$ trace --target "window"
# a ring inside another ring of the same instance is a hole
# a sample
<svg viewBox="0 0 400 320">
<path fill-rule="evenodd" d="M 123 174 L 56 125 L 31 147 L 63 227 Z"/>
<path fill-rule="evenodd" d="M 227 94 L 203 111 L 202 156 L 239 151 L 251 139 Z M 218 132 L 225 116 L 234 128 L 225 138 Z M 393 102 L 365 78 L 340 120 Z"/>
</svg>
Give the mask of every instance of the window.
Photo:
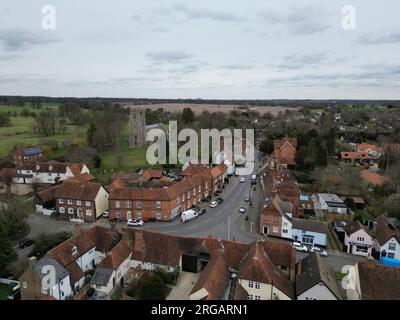
<svg viewBox="0 0 400 320">
<path fill-rule="evenodd" d="M 59 210 L 60 213 L 65 213 L 65 208 L 64 207 L 60 207 Z"/>
<path fill-rule="evenodd" d="M 120 219 L 120 211 L 116 211 L 116 218 L 119 219 Z"/>
<path fill-rule="evenodd" d="M 395 254 L 393 253 L 388 253 L 387 256 L 389 258 L 395 258 Z"/>
<path fill-rule="evenodd" d="M 141 201 L 136 201 L 136 208 L 140 209 L 141 207 Z"/>
<path fill-rule="evenodd" d="M 62 204 L 64 203 L 64 200 L 63 199 L 59 199 L 59 203 Z"/>
<path fill-rule="evenodd" d="M 253 281 L 249 281 L 248 283 L 248 287 L 250 288 L 254 288 L 254 282 Z"/>
<path fill-rule="evenodd" d="M 364 237 L 357 237 L 357 241 L 364 242 Z"/>
<path fill-rule="evenodd" d="M 287 229 L 283 229 L 282 232 L 282 233 L 287 234 L 288 232 L 288 230 Z"/>
<path fill-rule="evenodd" d="M 253 295 L 249 294 L 247 297 L 247 300 L 253 300 Z"/>
<path fill-rule="evenodd" d="M 261 300 L 261 297 L 257 295 L 255 295 L 254 298 L 254 300 Z"/>
<path fill-rule="evenodd" d="M 185 194 L 183 194 L 182 197 L 182 202 L 185 201 Z"/>
<path fill-rule="evenodd" d="M 156 208 L 161 208 L 161 201 L 156 201 Z"/>
<path fill-rule="evenodd" d="M 76 203 L 77 201 L 77 205 L 81 205 L 81 200 L 77 200 Z"/>
<path fill-rule="evenodd" d="M 115 201 L 115 206 L 116 208 L 120 208 L 120 201 Z"/>
<path fill-rule="evenodd" d="M 205 182 L 205 187 L 207 190 L 208 186 L 208 182 Z"/>
<path fill-rule="evenodd" d="M 388 249 L 391 250 L 396 250 L 396 243 L 389 243 Z"/>
<path fill-rule="evenodd" d="M 368 248 L 363 246 L 357 246 L 356 249 L 357 252 L 367 253 L 368 252 Z"/>
<path fill-rule="evenodd" d="M 68 214 L 73 214 L 74 213 L 74 209 L 72 208 L 68 208 Z"/>
<path fill-rule="evenodd" d="M 196 195 L 196 189 L 194 187 L 193 191 L 193 195 Z"/>
<path fill-rule="evenodd" d="M 126 208 L 130 209 L 131 207 L 131 201 L 126 201 Z"/>
<path fill-rule="evenodd" d="M 259 289 L 258 290 L 260 289 L 260 283 L 259 282 L 255 282 L 254 285 L 255 289 Z"/>
<path fill-rule="evenodd" d="M 67 204 L 72 205 L 73 203 L 74 202 L 70 199 L 68 199 L 67 202 Z"/>
<path fill-rule="evenodd" d="M 142 217 L 142 213 L 140 212 L 136 212 L 136 217 L 137 219 L 141 219 Z"/>
<path fill-rule="evenodd" d="M 201 186 L 198 187 L 198 191 L 200 194 L 201 190 Z"/>
<path fill-rule="evenodd" d="M 89 216 L 93 215 L 92 214 L 92 210 L 91 209 L 87 209 L 86 211 L 86 215 Z"/>
<path fill-rule="evenodd" d="M 311 236 L 303 236 L 302 238 L 302 242 L 306 244 L 313 244 L 313 237 Z"/>
<path fill-rule="evenodd" d="M 190 199 L 190 190 L 187 194 L 187 199 Z"/>
<path fill-rule="evenodd" d="M 156 219 L 160 220 L 161 218 L 161 211 L 157 211 L 156 214 Z"/>
<path fill-rule="evenodd" d="M 273 228 L 273 232 L 276 233 L 280 232 L 279 231 L 279 228 L 274 226 Z"/>
<path fill-rule="evenodd" d="M 283 226 L 287 226 L 289 224 L 287 222 L 283 222 Z"/>
<path fill-rule="evenodd" d="M 89 206 L 87 207 L 91 206 L 91 202 L 90 201 L 86 201 L 86 206 Z"/>
</svg>

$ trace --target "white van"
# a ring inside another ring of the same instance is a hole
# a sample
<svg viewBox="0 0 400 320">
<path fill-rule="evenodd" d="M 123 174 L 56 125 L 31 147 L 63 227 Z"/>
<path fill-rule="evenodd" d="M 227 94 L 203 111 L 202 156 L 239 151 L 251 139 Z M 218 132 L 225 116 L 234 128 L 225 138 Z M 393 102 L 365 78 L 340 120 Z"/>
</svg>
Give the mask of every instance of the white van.
<svg viewBox="0 0 400 320">
<path fill-rule="evenodd" d="M 187 210 L 181 214 L 181 221 L 184 223 L 193 219 L 197 217 L 198 217 L 198 212 L 197 212 L 193 210 Z"/>
</svg>

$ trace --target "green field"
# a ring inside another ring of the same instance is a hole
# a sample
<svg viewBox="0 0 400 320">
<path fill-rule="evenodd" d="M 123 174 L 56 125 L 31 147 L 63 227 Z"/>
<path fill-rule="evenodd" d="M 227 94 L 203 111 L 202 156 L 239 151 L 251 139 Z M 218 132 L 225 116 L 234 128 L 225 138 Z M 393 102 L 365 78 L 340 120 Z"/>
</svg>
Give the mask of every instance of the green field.
<svg viewBox="0 0 400 320">
<path fill-rule="evenodd" d="M 58 142 L 69 139 L 73 139 L 75 135 L 78 136 L 77 128 L 76 126 L 68 125 L 66 128 L 66 132 L 61 134 L 57 134 L 53 136 L 48 137 L 44 137 L 39 135 L 34 135 L 32 126 L 33 126 L 34 119 L 30 117 L 11 117 L 11 125 L 7 127 L 0 128 L 0 158 L 8 155 L 13 148 L 18 145 L 25 146 L 33 146 L 40 145 L 43 139 L 53 140 Z M 62 155 L 62 150 L 58 150 L 54 154 L 50 155 L 53 157 Z"/>
</svg>

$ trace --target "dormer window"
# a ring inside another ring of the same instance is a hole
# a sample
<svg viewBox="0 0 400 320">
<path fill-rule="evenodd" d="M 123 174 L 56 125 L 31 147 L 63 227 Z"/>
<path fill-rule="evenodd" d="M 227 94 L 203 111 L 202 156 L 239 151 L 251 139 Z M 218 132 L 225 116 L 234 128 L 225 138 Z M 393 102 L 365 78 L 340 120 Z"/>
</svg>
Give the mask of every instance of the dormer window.
<svg viewBox="0 0 400 320">
<path fill-rule="evenodd" d="M 78 253 L 77 248 L 78 247 L 74 246 L 72 248 L 72 256 L 76 255 Z"/>
</svg>

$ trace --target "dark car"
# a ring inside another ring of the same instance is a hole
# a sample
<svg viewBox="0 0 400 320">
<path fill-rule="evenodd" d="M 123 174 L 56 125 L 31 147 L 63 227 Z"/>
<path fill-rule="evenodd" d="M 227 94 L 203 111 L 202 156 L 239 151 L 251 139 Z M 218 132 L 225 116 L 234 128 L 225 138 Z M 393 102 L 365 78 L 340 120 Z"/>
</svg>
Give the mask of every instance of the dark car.
<svg viewBox="0 0 400 320">
<path fill-rule="evenodd" d="M 208 196 L 204 198 L 204 201 L 207 202 L 211 201 L 212 197 L 213 196 Z"/>
<path fill-rule="evenodd" d="M 206 211 L 206 208 L 201 208 L 199 211 L 199 215 L 201 215 L 205 213 L 206 213 L 207 209 Z"/>
<path fill-rule="evenodd" d="M 220 197 L 219 197 L 215 200 L 219 203 L 217 204 L 221 204 L 223 201 L 224 200 Z"/>
<path fill-rule="evenodd" d="M 31 246 L 34 244 L 34 240 L 29 238 L 27 239 L 21 240 L 19 243 L 19 248 L 23 249 Z"/>
</svg>

